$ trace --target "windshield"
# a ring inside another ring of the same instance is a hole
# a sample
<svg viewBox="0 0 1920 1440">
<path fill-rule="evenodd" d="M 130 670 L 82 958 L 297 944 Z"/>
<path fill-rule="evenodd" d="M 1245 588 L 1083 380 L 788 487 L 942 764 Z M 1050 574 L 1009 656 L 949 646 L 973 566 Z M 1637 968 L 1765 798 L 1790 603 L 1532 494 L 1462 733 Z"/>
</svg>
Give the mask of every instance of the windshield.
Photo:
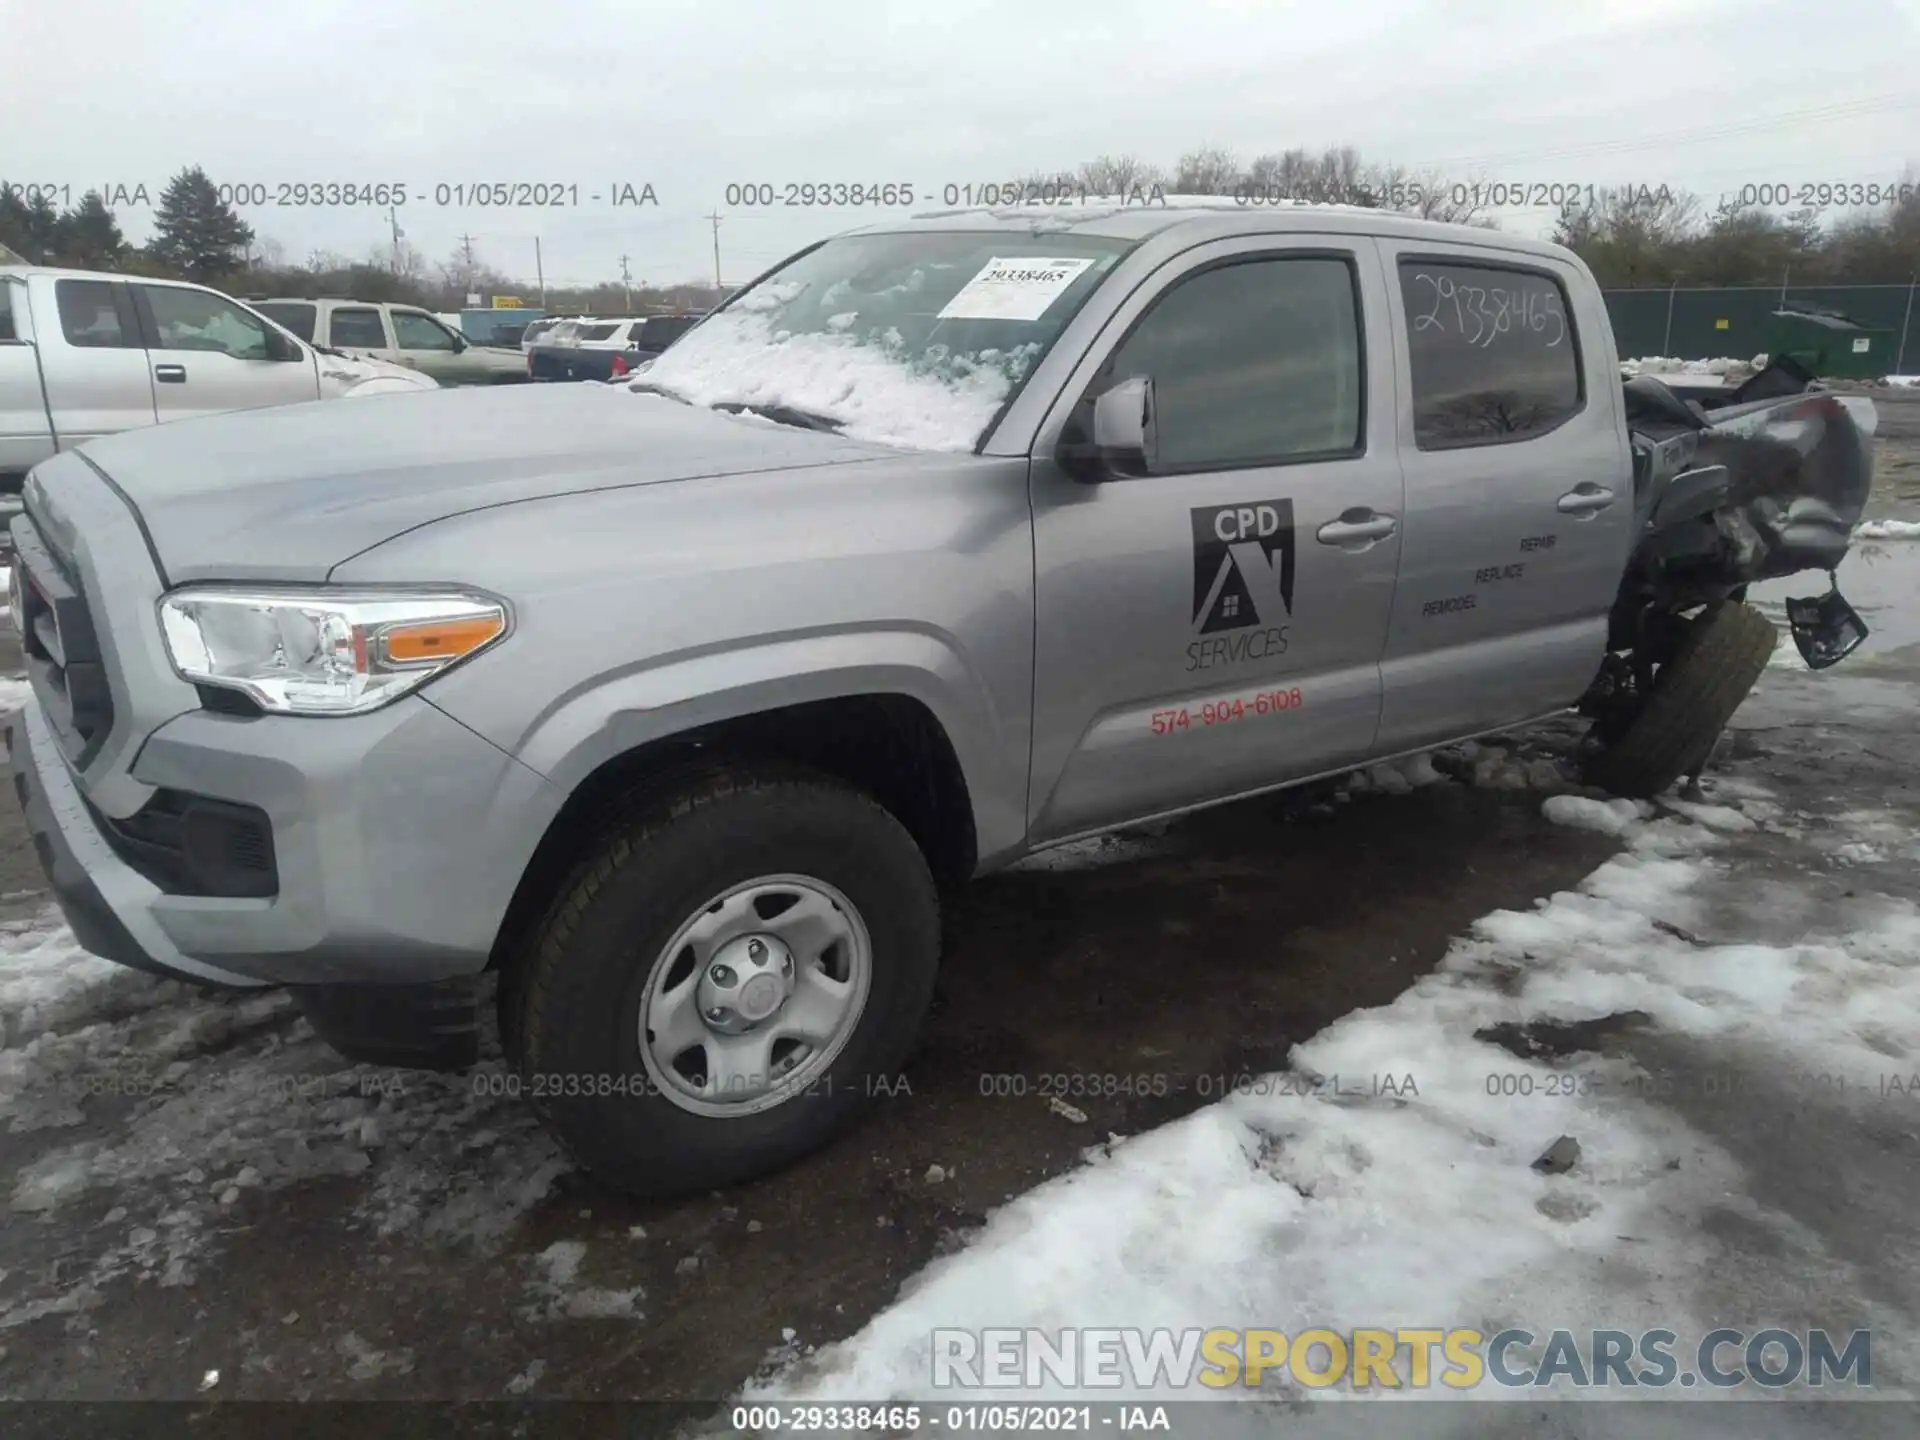
<svg viewBox="0 0 1920 1440">
<path fill-rule="evenodd" d="M 971 450 L 1087 297 L 1134 242 L 1098 237 L 999 231 L 915 231 L 839 237 L 811 250 L 750 288 L 683 336 L 648 369 L 644 383 L 698 404 L 767 407 L 819 416 L 850 438 L 928 450 Z"/>
</svg>

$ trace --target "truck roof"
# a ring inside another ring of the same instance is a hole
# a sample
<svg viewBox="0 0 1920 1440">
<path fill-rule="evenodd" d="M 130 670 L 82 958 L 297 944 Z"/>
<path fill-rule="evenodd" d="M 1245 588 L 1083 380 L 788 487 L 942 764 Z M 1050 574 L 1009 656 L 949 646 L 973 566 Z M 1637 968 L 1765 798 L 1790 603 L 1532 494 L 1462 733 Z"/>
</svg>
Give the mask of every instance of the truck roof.
<svg viewBox="0 0 1920 1440">
<path fill-rule="evenodd" d="M 1147 202 L 1095 201 L 1075 203 L 966 207 L 919 212 L 897 220 L 881 221 L 841 233 L 870 234 L 942 230 L 1001 230 L 1010 233 L 1074 233 L 1137 240 L 1175 229 L 1192 230 L 1195 239 L 1246 233 L 1249 228 L 1264 232 L 1353 233 L 1466 244 L 1564 260 L 1573 253 L 1551 242 L 1478 227 L 1427 220 L 1380 208 L 1298 202 L 1244 203 L 1223 195 L 1164 195 Z"/>
<path fill-rule="evenodd" d="M 196 288 L 214 289 L 191 281 L 183 281 L 162 277 L 134 275 L 116 271 L 96 271 L 65 267 L 25 264 L 21 265 L 0 265 L 0 276 L 24 279 L 35 276 L 63 279 L 133 281 L 145 284 L 192 286 Z"/>
</svg>

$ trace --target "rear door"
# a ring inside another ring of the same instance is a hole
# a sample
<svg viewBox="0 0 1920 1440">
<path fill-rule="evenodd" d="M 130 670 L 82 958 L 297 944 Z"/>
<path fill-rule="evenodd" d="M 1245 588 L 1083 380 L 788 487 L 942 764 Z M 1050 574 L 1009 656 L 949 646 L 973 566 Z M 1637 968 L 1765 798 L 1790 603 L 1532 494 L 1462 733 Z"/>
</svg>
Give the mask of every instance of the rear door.
<svg viewBox="0 0 1920 1440">
<path fill-rule="evenodd" d="M 1400 552 L 1401 479 L 1393 444 L 1392 351 L 1373 240 L 1354 236 L 1269 235 L 1203 244 L 1170 261 L 1118 309 L 1043 426 L 1032 469 L 1036 587 L 1035 733 L 1030 798 L 1031 838 L 1047 841 L 1267 787 L 1362 760 L 1372 752 L 1380 708 L 1380 663 Z M 1137 375 L 1154 381 L 1160 463 L 1145 477 L 1083 483 L 1059 467 L 1049 441 L 1092 396 Z"/>
<path fill-rule="evenodd" d="M 304 349 L 296 359 L 273 359 L 267 324 L 226 296 L 196 287 L 133 281 L 130 287 L 147 342 L 156 411 L 160 422 L 317 399 L 318 391 L 314 369 Z"/>
<path fill-rule="evenodd" d="M 1384 693 L 1379 749 L 1390 753 L 1517 723 L 1571 705 L 1585 692 L 1604 655 L 1608 621 L 1632 541 L 1631 463 L 1620 407 L 1618 376 L 1605 374 L 1608 320 L 1591 279 L 1558 259 L 1400 240 L 1380 242 L 1392 306 L 1400 448 L 1406 484 L 1406 529 L 1392 622 L 1382 663 Z"/>
<path fill-rule="evenodd" d="M 91 438 L 155 424 L 157 410 L 150 364 L 127 283 L 116 280 L 35 277 L 29 282 L 36 319 L 36 336 L 49 409 L 60 448 L 71 448 Z"/>
</svg>

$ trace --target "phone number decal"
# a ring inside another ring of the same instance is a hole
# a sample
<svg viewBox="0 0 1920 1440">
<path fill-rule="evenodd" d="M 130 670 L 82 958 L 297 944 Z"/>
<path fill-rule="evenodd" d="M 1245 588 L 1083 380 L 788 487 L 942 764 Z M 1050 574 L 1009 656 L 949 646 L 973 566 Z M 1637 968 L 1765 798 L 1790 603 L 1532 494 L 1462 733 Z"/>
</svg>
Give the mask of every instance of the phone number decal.
<svg viewBox="0 0 1920 1440">
<path fill-rule="evenodd" d="M 1205 703 L 1197 707 L 1179 707 L 1153 712 L 1150 718 L 1151 734 L 1163 736 L 1191 730 L 1196 724 L 1203 729 L 1236 722 L 1253 717 L 1261 717 L 1301 709 L 1304 705 L 1301 689 L 1296 688 L 1262 691 L 1249 696 L 1237 696 Z"/>
</svg>

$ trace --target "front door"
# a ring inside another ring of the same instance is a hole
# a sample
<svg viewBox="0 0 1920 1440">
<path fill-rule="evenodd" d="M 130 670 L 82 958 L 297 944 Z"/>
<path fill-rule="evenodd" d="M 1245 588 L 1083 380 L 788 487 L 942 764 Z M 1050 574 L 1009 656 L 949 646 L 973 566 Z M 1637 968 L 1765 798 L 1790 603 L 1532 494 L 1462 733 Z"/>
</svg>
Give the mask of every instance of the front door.
<svg viewBox="0 0 1920 1440">
<path fill-rule="evenodd" d="M 1037 599 L 1034 751 L 1030 792 L 1030 831 L 1035 844 L 1255 790 L 1363 760 L 1372 752 L 1380 708 L 1380 664 L 1400 552 L 1401 479 L 1392 439 L 1391 354 L 1378 261 L 1370 238 L 1276 235 L 1203 245 L 1170 262 L 1117 311 L 1040 432 L 1057 435 L 1063 414 L 1129 377 L 1153 380 L 1159 456 L 1151 474 L 1087 484 L 1066 473 L 1046 449 L 1032 459 Z"/>
<path fill-rule="evenodd" d="M 482 377 L 482 366 L 478 359 L 470 355 L 464 343 L 457 343 L 454 334 L 430 315 L 397 307 L 390 310 L 395 346 L 400 363 L 419 370 L 443 385 L 473 383 Z"/>
<path fill-rule="evenodd" d="M 217 413 L 314 400 L 319 396 L 313 368 L 303 353 L 297 361 L 272 358 L 266 323 L 225 296 L 198 288 L 134 282 L 130 286 L 146 333 L 157 415 L 161 423 Z"/>
</svg>

